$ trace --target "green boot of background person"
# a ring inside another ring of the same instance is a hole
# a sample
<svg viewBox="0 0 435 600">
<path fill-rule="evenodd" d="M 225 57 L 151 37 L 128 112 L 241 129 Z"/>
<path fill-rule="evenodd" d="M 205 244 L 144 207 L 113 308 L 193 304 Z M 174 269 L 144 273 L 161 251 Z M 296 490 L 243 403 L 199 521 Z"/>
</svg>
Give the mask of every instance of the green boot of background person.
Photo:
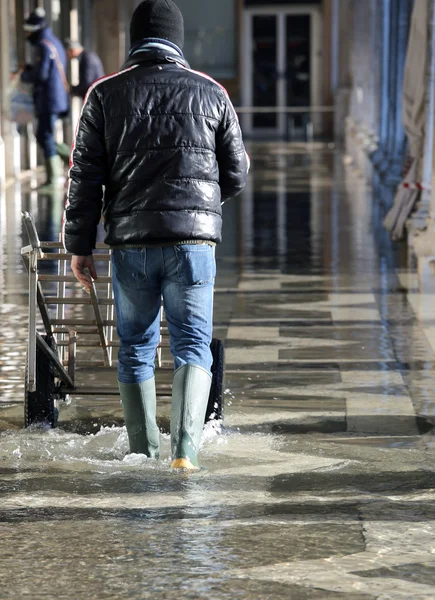
<svg viewBox="0 0 435 600">
<path fill-rule="evenodd" d="M 172 468 L 190 469 L 194 470 L 199 468 L 197 457 L 201 439 L 212 379 L 211 374 L 200 366 L 184 365 L 174 373 L 172 393 L 171 428 Z"/>
<path fill-rule="evenodd" d="M 124 414 L 125 423 L 129 439 L 130 451 L 133 453 L 144 454 L 150 458 L 159 458 L 160 446 L 160 436 L 156 421 L 156 394 L 155 381 L 154 377 L 144 382 L 132 384 L 126 384 L 118 382 Z"/>
<path fill-rule="evenodd" d="M 63 165 L 58 154 L 47 159 L 45 164 L 46 168 L 47 179 L 45 183 L 37 189 L 41 192 L 49 192 L 62 187 L 65 181 Z"/>
<path fill-rule="evenodd" d="M 70 146 L 64 143 L 60 144 L 56 143 L 56 150 L 63 162 L 66 166 L 69 166 L 70 160 L 71 149 Z"/>
</svg>

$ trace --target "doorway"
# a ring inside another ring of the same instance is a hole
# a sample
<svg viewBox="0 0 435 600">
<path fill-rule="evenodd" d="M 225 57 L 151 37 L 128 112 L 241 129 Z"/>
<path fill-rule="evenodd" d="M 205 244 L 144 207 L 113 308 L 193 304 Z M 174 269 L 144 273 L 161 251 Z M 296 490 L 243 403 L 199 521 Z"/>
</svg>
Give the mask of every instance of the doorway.
<svg viewBox="0 0 435 600">
<path fill-rule="evenodd" d="M 243 115 L 242 122 L 246 133 L 254 137 L 284 137 L 292 129 L 305 128 L 308 118 L 315 134 L 319 133 L 321 122 L 318 116 L 309 117 L 307 113 L 297 113 L 279 112 L 279 108 L 320 106 L 322 102 L 321 80 L 322 18 L 320 9 L 301 5 L 289 7 L 265 7 L 246 9 L 244 13 L 242 62 L 243 66 L 242 89 L 242 106 L 247 107 L 263 108 L 272 107 L 276 112 L 251 112 Z"/>
</svg>

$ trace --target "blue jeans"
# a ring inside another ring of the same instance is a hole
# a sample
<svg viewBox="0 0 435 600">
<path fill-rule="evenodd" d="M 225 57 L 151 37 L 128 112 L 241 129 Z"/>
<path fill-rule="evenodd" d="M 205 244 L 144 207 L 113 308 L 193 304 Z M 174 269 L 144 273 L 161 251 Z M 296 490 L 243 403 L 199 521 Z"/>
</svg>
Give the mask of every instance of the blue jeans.
<svg viewBox="0 0 435 600">
<path fill-rule="evenodd" d="M 38 121 L 36 133 L 36 139 L 43 151 L 45 159 L 49 159 L 57 154 L 55 140 L 54 136 L 55 132 L 55 127 L 58 116 L 57 114 L 47 113 L 43 113 L 38 116 Z"/>
<path fill-rule="evenodd" d="M 118 380 L 123 383 L 140 383 L 154 377 L 156 349 L 160 336 L 160 313 L 162 297 L 170 336 L 170 347 L 176 369 L 185 364 L 200 366 L 210 372 L 213 360 L 210 349 L 212 334 L 214 282 L 216 271 L 214 247 L 207 244 L 134 249 L 114 249 L 112 253 L 113 281 L 118 333 L 121 343 L 119 353 Z"/>
</svg>

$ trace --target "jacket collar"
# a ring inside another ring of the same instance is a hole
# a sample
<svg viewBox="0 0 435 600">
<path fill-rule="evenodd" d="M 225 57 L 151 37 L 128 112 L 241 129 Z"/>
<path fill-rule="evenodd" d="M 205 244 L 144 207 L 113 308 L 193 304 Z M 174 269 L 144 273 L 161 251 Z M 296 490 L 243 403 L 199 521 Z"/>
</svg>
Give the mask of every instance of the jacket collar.
<svg viewBox="0 0 435 600">
<path fill-rule="evenodd" d="M 161 48 L 165 50 L 169 53 L 175 54 L 182 57 L 183 53 L 181 49 L 176 45 L 168 40 L 161 38 L 144 38 L 134 44 L 131 48 L 129 52 L 129 57 L 131 57 L 139 52 L 145 52 L 150 49 L 155 47 Z"/>
<path fill-rule="evenodd" d="M 122 70 L 126 69 L 135 65 L 146 65 L 150 66 L 158 64 L 171 63 L 179 65 L 186 68 L 190 68 L 189 64 L 183 56 L 179 56 L 164 49 L 158 47 L 148 48 L 146 52 L 139 52 L 130 57 L 124 65 L 123 64 Z"/>
<path fill-rule="evenodd" d="M 52 38 L 53 34 L 50 28 L 46 27 L 44 27 L 30 34 L 27 38 L 27 40 L 30 44 L 35 45 L 39 44 L 43 39 Z"/>
</svg>

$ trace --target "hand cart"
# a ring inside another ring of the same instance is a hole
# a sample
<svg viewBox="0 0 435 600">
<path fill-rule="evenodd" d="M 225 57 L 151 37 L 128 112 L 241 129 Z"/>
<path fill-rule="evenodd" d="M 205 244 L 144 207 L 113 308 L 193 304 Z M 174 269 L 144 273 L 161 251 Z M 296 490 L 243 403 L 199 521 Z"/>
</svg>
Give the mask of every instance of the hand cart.
<svg viewBox="0 0 435 600">
<path fill-rule="evenodd" d="M 66 271 L 72 256 L 65 252 L 62 242 L 40 242 L 32 216 L 27 212 L 22 215 L 23 224 L 30 243 L 21 252 L 28 273 L 29 287 L 29 321 L 28 344 L 25 377 L 25 427 L 39 423 L 56 426 L 60 404 L 72 395 L 87 396 L 119 396 L 116 380 L 111 386 L 100 382 L 94 387 L 78 382 L 77 373 L 80 366 L 95 375 L 101 372 L 103 381 L 107 381 L 107 370 L 116 372 L 119 341 L 116 336 L 116 328 L 111 267 L 111 250 L 106 244 L 98 243 L 93 259 L 98 265 L 99 278 L 93 284 L 90 294 L 86 294 L 71 272 Z M 213 356 L 212 383 L 206 415 L 206 421 L 223 419 L 224 346 L 221 340 L 213 339 L 211 349 Z M 173 370 L 170 364 L 164 365 L 162 350 L 169 347 L 168 331 L 162 306 L 162 316 L 160 342 L 156 354 L 156 365 L 159 370 Z M 157 385 L 157 396 L 171 396 L 171 387 L 169 383 Z"/>
</svg>

